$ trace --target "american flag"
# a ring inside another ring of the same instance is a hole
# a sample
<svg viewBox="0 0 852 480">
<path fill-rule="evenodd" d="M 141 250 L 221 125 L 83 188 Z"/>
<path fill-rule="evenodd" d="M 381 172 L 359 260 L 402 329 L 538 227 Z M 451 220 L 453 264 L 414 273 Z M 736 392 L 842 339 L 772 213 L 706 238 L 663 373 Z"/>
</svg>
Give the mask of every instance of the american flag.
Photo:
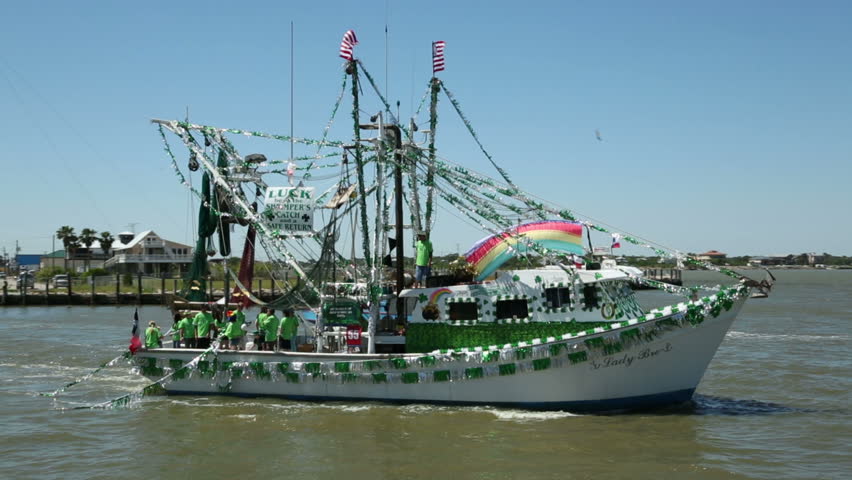
<svg viewBox="0 0 852 480">
<path fill-rule="evenodd" d="M 341 57 L 349 61 L 353 60 L 353 50 L 354 46 L 358 43 L 354 30 L 348 30 L 343 36 L 340 47 L 340 57 Z"/>
<path fill-rule="evenodd" d="M 444 70 L 445 65 L 444 61 L 444 57 L 445 41 L 436 41 L 432 43 L 433 70 L 433 74 Z"/>
</svg>

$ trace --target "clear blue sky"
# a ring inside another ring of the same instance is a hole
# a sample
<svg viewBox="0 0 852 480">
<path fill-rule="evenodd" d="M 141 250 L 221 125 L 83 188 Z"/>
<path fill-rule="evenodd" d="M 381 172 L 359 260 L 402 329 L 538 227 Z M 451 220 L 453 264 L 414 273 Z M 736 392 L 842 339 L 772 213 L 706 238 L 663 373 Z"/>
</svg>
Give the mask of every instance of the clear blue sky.
<svg viewBox="0 0 852 480">
<path fill-rule="evenodd" d="M 852 189 L 852 1 L 718 1 L 386 2 L 371 2 L 90 2 L 6 2 L 0 20 L 0 188 L 3 210 L 0 246 L 11 252 L 18 239 L 25 254 L 50 251 L 52 234 L 62 225 L 112 231 L 153 229 L 169 239 L 192 243 L 187 191 L 177 182 L 150 118 L 183 118 L 187 105 L 193 121 L 210 125 L 286 133 L 290 131 L 290 21 L 295 23 L 295 135 L 318 139 L 339 90 L 342 62 L 336 53 L 343 31 L 354 28 L 360 40 L 355 53 L 385 86 L 385 23 L 389 30 L 388 98 L 400 101 L 403 119 L 420 100 L 430 75 L 430 41 L 446 40 L 447 69 L 440 76 L 455 94 L 488 150 L 522 188 L 609 224 L 684 251 L 720 250 L 732 255 L 819 252 L 852 256 Z M 438 141 L 444 157 L 486 171 L 488 167 L 444 99 Z M 437 254 L 466 249 L 481 233 L 451 226 L 434 232 Z M 332 136 L 346 140 L 347 106 Z M 272 156 L 286 157 L 288 146 L 269 144 Z"/>
</svg>

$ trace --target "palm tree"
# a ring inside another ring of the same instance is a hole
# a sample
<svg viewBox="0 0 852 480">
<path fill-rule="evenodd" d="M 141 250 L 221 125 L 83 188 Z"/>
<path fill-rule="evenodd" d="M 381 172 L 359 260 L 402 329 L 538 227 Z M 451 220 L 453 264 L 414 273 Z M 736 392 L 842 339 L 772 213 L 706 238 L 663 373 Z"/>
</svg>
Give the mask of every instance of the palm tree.
<svg viewBox="0 0 852 480">
<path fill-rule="evenodd" d="M 65 251 L 64 268 L 67 272 L 68 268 L 67 261 L 69 257 L 69 247 L 72 238 L 76 239 L 74 228 L 69 226 L 62 226 L 57 230 L 56 234 L 56 238 L 62 241 Z"/>
<path fill-rule="evenodd" d="M 108 230 L 100 233 L 100 237 L 99 239 L 101 247 L 105 255 L 108 256 L 115 239 Z"/>
<path fill-rule="evenodd" d="M 90 265 L 91 253 L 91 247 L 93 243 L 97 240 L 97 231 L 89 228 L 83 228 L 79 240 L 86 248 L 88 250 L 88 254 L 86 260 L 86 270 L 89 270 Z"/>
<path fill-rule="evenodd" d="M 68 237 L 68 244 L 66 252 L 66 258 L 75 259 L 77 252 L 81 245 L 79 237 L 75 235 L 71 235 L 73 236 Z M 66 269 L 67 272 L 67 266 Z"/>
</svg>

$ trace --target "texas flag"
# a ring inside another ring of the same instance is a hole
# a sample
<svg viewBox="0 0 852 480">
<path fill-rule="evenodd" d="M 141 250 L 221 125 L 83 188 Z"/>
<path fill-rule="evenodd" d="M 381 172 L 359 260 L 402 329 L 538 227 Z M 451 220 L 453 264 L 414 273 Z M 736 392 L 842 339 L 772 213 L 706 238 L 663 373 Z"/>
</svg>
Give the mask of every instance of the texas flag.
<svg viewBox="0 0 852 480">
<path fill-rule="evenodd" d="M 129 347 L 131 354 L 135 354 L 135 352 L 141 348 L 141 341 L 138 334 L 138 325 L 139 321 L 138 314 L 138 310 L 135 309 L 131 335 L 132 334 Z"/>
<path fill-rule="evenodd" d="M 611 248 L 620 248 L 620 241 L 621 235 L 617 233 L 613 233 L 612 236 L 612 241 Z"/>
</svg>

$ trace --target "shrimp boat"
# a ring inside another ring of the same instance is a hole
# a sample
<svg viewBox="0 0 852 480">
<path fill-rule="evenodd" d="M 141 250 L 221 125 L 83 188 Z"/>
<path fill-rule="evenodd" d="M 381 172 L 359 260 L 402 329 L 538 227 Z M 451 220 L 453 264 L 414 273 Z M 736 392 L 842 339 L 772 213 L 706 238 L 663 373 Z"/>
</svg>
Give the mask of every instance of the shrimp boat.
<svg viewBox="0 0 852 480">
<path fill-rule="evenodd" d="M 133 357 L 139 372 L 170 394 L 264 396 L 319 401 L 363 401 L 498 406 L 579 411 L 610 411 L 664 406 L 689 400 L 741 307 L 757 284 L 738 274 L 602 226 L 569 209 L 540 201 L 517 186 L 484 148 L 451 91 L 433 74 L 414 119 L 428 101 L 428 130 L 419 132 L 415 120 L 401 126 L 361 60 L 353 58 L 350 40 L 340 91 L 331 119 L 317 140 L 173 120 L 154 120 L 179 181 L 201 199 L 198 245 L 200 274 L 206 255 L 215 255 L 212 238 L 218 232 L 221 255 L 230 253 L 227 236 L 234 224 L 249 228 L 240 273 L 230 275 L 236 290 L 225 287 L 225 300 L 297 310 L 303 326 L 296 351 L 229 350 L 180 348 L 140 349 Z M 686 263 L 718 271 L 734 279 L 728 286 L 682 288 L 640 277 L 608 260 L 596 264 L 591 256 L 593 235 L 609 243 L 611 237 Z M 420 233 L 436 231 L 440 207 L 476 226 L 484 237 L 463 256 L 415 288 L 408 273 L 414 269 L 406 255 Z M 442 92 L 498 175 L 490 176 L 443 159 L 452 152 L 437 153 L 438 105 Z M 263 303 L 252 290 L 248 251 L 262 246 L 282 296 Z M 259 139 L 290 143 L 292 155 L 279 161 L 265 154 L 241 154 L 235 145 Z M 351 97 L 354 132 L 348 142 L 328 139 L 331 125 L 344 97 Z M 674 297 L 670 305 L 649 310 L 642 306 L 630 286 L 633 281 L 664 290 Z M 204 275 L 198 275 L 189 300 L 207 302 Z M 181 167 L 175 142 L 189 157 L 188 170 Z M 376 115 L 362 117 L 373 100 Z M 293 145 L 307 153 L 294 157 Z M 371 88 L 375 101 L 362 94 Z"/>
</svg>

